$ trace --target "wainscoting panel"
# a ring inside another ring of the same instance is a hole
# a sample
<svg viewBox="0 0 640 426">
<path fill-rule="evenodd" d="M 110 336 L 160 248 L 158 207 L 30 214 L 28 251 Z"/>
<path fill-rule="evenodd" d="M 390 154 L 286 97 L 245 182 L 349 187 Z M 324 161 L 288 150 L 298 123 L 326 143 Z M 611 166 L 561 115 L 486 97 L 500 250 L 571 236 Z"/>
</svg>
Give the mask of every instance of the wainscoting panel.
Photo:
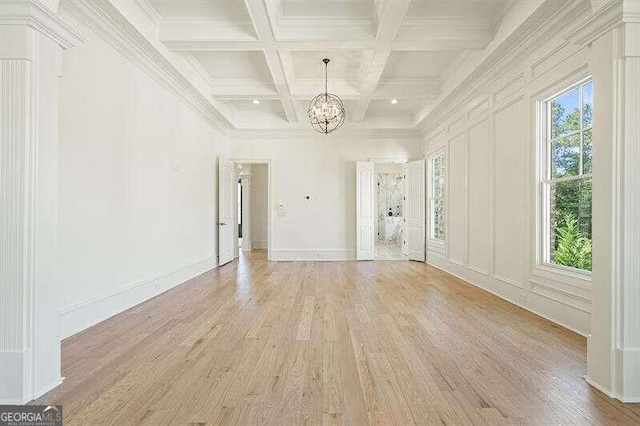
<svg viewBox="0 0 640 426">
<path fill-rule="evenodd" d="M 495 180 L 494 184 L 495 202 L 494 231 L 495 235 L 495 277 L 522 288 L 523 269 L 526 261 L 523 256 L 525 247 L 524 202 L 524 177 L 523 173 L 525 148 L 523 129 L 526 125 L 523 99 L 519 99 L 509 104 L 495 114 Z"/>
<path fill-rule="evenodd" d="M 489 120 L 483 120 L 469 130 L 469 204 L 468 215 L 469 219 L 468 246 L 468 259 L 469 267 L 485 274 L 489 274 L 490 262 L 491 203 L 490 178 L 490 168 L 492 152 L 491 145 Z"/>
<path fill-rule="evenodd" d="M 447 176 L 448 176 L 448 192 L 449 196 L 448 219 L 447 231 L 449 244 L 448 249 L 448 257 L 449 261 L 462 265 L 464 263 L 465 249 L 465 228 L 466 168 L 465 164 L 466 158 L 466 134 L 460 134 L 449 142 L 449 156 Z"/>
</svg>

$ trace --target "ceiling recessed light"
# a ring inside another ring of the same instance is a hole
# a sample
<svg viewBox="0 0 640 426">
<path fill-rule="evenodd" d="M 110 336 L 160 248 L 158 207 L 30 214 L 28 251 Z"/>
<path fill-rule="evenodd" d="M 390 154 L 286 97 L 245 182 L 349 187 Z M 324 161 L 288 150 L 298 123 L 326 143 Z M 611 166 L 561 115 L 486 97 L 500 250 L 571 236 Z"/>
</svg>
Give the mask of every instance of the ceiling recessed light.
<svg viewBox="0 0 640 426">
<path fill-rule="evenodd" d="M 261 104 L 259 103 L 261 102 L 257 99 L 253 99 L 252 103 L 255 105 Z"/>
<path fill-rule="evenodd" d="M 398 103 L 398 100 L 394 98 L 395 99 L 393 99 L 390 101 L 392 105 L 393 103 L 394 105 Z"/>
</svg>

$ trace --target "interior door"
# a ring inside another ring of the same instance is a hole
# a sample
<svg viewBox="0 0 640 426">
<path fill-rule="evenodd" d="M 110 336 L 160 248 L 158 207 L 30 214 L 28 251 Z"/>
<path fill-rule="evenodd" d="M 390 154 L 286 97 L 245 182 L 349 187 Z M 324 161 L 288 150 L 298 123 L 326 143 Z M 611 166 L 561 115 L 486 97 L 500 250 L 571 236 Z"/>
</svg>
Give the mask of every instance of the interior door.
<svg viewBox="0 0 640 426">
<path fill-rule="evenodd" d="M 408 164 L 406 163 L 402 165 L 403 179 L 403 210 L 404 214 L 403 221 L 403 239 L 402 252 L 403 256 L 408 257 L 408 243 L 407 245 L 408 237 L 408 224 L 407 220 L 408 204 L 407 200 L 408 188 L 408 178 L 407 180 L 408 172 Z"/>
<path fill-rule="evenodd" d="M 425 188 L 426 184 L 425 177 L 425 160 L 418 160 L 407 163 L 406 178 L 406 205 L 405 216 L 407 220 L 407 252 L 409 260 L 425 261 L 425 247 L 426 209 Z"/>
<path fill-rule="evenodd" d="M 219 164 L 219 196 L 218 205 L 219 209 L 218 232 L 218 241 L 219 265 L 221 266 L 233 260 L 234 258 L 234 234 L 233 215 L 234 213 L 233 192 L 235 188 L 234 181 L 234 169 L 233 162 L 221 158 Z"/>
<path fill-rule="evenodd" d="M 375 239 L 374 234 L 375 217 L 374 194 L 375 186 L 374 163 L 370 162 L 356 162 L 356 204 L 357 216 L 356 227 L 357 231 L 356 246 L 356 256 L 357 260 L 374 260 L 374 243 Z"/>
</svg>

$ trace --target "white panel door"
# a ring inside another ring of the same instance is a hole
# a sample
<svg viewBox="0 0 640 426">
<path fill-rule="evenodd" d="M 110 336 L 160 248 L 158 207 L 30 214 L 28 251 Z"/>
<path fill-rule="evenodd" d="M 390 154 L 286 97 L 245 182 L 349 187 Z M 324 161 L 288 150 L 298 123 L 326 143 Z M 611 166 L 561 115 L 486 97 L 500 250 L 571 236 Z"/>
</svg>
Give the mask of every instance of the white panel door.
<svg viewBox="0 0 640 426">
<path fill-rule="evenodd" d="M 374 193 L 375 188 L 374 167 L 374 163 L 370 162 L 356 162 L 356 199 L 357 214 L 356 227 L 357 233 L 356 246 L 356 256 L 357 260 L 374 260 L 374 244 L 375 240 L 374 233 L 375 218 Z"/>
<path fill-rule="evenodd" d="M 403 212 L 407 212 L 408 212 L 408 204 L 407 200 L 408 188 L 408 178 L 407 180 L 408 172 L 408 164 L 406 163 L 402 165 L 403 177 Z M 408 257 L 408 229 L 407 214 L 405 213 L 403 220 L 403 241 L 402 252 L 403 256 Z"/>
<path fill-rule="evenodd" d="M 405 216 L 407 223 L 407 235 L 408 257 L 410 260 L 425 261 L 425 246 L 426 242 L 425 238 L 426 218 L 425 212 L 426 208 L 425 188 L 426 184 L 425 165 L 424 159 L 408 162 L 406 176 L 407 181 L 406 204 L 407 208 L 405 212 Z"/>
<path fill-rule="evenodd" d="M 218 240 L 219 266 L 224 265 L 234 259 L 234 243 L 233 216 L 234 212 L 233 193 L 235 187 L 234 182 L 234 167 L 232 162 L 221 158 L 219 164 L 219 196 L 218 205 L 219 209 L 218 230 Z"/>
</svg>

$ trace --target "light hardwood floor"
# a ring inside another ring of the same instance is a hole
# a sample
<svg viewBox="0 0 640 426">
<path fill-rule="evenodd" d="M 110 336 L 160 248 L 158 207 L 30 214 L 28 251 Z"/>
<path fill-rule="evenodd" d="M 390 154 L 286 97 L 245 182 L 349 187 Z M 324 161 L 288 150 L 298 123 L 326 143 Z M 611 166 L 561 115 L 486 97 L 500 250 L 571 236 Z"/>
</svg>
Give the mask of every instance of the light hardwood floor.
<svg viewBox="0 0 640 426">
<path fill-rule="evenodd" d="M 238 261 L 205 274 L 63 341 L 64 384 L 35 402 L 64 404 L 65 424 L 182 424 L 187 423 L 270 424 L 387 424 L 614 423 L 627 424 L 640 423 L 640 406 L 621 404 L 592 389 L 581 379 L 585 371 L 585 339 L 423 263 L 409 262 L 265 262 L 264 252 L 256 251 Z"/>
</svg>

